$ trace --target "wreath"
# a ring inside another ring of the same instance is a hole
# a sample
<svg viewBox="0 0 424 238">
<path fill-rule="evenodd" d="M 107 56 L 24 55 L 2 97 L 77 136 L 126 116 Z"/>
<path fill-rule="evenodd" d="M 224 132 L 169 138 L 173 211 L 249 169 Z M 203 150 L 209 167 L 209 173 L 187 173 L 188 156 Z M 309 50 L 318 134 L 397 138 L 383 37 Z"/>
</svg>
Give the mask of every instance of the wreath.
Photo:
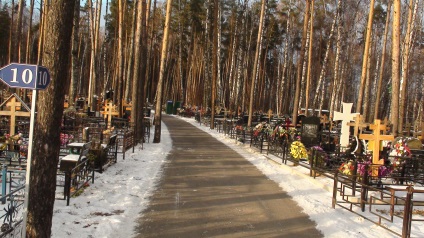
<svg viewBox="0 0 424 238">
<path fill-rule="evenodd" d="M 308 154 L 305 146 L 299 141 L 295 141 L 291 143 L 290 148 L 290 154 L 293 159 L 298 160 L 302 159 L 303 158 L 308 158 Z"/>
</svg>

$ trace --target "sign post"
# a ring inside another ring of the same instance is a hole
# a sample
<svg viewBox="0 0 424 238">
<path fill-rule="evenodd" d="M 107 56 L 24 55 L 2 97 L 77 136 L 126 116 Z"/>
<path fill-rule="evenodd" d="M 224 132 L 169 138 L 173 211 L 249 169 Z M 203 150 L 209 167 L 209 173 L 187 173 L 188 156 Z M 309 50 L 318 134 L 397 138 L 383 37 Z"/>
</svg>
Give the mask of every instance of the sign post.
<svg viewBox="0 0 424 238">
<path fill-rule="evenodd" d="M 28 205 L 28 198 L 30 186 L 29 182 L 30 180 L 30 173 L 32 153 L 33 136 L 35 117 L 35 111 L 37 95 L 37 90 L 45 90 L 50 82 L 50 75 L 48 69 L 42 66 L 26 64 L 12 63 L 0 69 L 0 80 L 6 84 L 10 87 L 15 88 L 20 88 L 29 89 L 33 90 L 32 97 L 31 107 L 30 124 L 29 139 L 28 150 L 27 163 L 26 176 L 25 193 L 23 213 L 23 229 L 21 232 L 22 237 L 26 236 L 27 211 Z"/>
</svg>

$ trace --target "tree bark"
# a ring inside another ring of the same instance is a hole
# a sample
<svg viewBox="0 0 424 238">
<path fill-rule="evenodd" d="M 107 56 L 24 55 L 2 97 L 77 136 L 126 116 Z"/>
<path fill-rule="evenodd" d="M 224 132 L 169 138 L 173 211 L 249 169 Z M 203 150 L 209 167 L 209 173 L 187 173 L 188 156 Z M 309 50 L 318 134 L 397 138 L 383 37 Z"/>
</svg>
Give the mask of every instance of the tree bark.
<svg viewBox="0 0 424 238">
<path fill-rule="evenodd" d="M 77 88 L 80 75 L 79 73 L 80 69 L 80 63 L 78 55 L 79 43 L 79 27 L 80 5 L 80 0 L 76 0 L 76 4 L 74 10 L 73 32 L 72 39 L 72 53 L 71 57 L 72 61 L 71 72 L 71 80 L 69 94 L 69 106 L 71 107 L 75 105 L 75 101 L 77 96 Z"/>
<path fill-rule="evenodd" d="M 50 84 L 45 91 L 40 92 L 37 107 L 37 116 L 34 131 L 33 149 L 31 167 L 29 198 L 27 220 L 26 237 L 50 237 L 52 224 L 53 208 L 55 200 L 56 180 L 56 176 L 60 145 L 60 131 L 58 130 L 61 124 L 64 106 L 65 87 L 63 87 L 68 77 L 73 17 L 74 12 L 75 0 L 52 0 L 49 10 L 45 12 L 48 17 L 45 29 L 45 34 L 49 36 L 44 44 L 43 57 L 43 63 L 45 67 L 49 69 L 51 78 Z"/>
<path fill-rule="evenodd" d="M 361 77 L 360 86 L 358 94 L 358 98 L 356 108 L 356 112 L 361 113 L 362 111 L 363 96 L 364 92 L 365 82 L 367 74 L 367 70 L 369 55 L 369 49 L 370 45 L 372 28 L 373 22 L 374 8 L 375 0 L 371 0 L 370 4 L 370 8 L 366 33 L 364 52 L 363 58 L 362 71 Z"/>
<path fill-rule="evenodd" d="M 400 77 L 399 73 L 400 67 L 400 49 L 399 51 L 400 43 L 400 36 L 401 28 L 400 30 L 401 23 L 400 25 L 401 17 L 401 0 L 393 0 L 393 11 L 392 34 L 392 86 L 391 105 L 390 116 L 393 127 L 393 132 L 394 136 L 398 136 L 398 130 L 399 114 L 398 116 L 399 108 L 399 95 L 400 87 L 399 89 Z"/>
<path fill-rule="evenodd" d="M 263 27 L 264 21 L 265 11 L 268 1 L 269 0 L 262 0 L 262 3 L 261 12 L 259 25 L 257 42 L 256 45 L 256 49 L 255 58 L 253 64 L 253 72 L 251 76 L 251 81 L 249 109 L 248 125 L 246 126 L 251 127 L 252 123 L 253 110 L 254 96 L 255 83 L 257 79 L 259 59 L 261 48 L 263 33 Z"/>
<path fill-rule="evenodd" d="M 218 75 L 218 0 L 214 0 L 214 12 L 213 39 L 213 49 L 212 60 L 213 66 L 212 70 L 213 70 L 212 74 L 211 97 L 211 116 L 210 129 L 214 129 L 214 125 L 215 113 L 216 91 Z"/>
<path fill-rule="evenodd" d="M 162 45 L 161 56 L 159 76 L 159 79 L 157 87 L 157 91 L 155 111 L 155 117 L 154 119 L 155 123 L 155 127 L 153 143 L 160 143 L 161 137 L 161 123 L 162 103 L 163 85 L 165 70 L 165 63 L 167 55 L 168 42 L 170 23 L 171 14 L 172 6 L 172 0 L 167 0 L 166 20 L 165 18 L 164 32 Z"/>
<path fill-rule="evenodd" d="M 296 82 L 295 91 L 294 102 L 293 106 L 292 119 L 293 124 L 295 125 L 297 124 L 297 120 L 299 105 L 301 87 L 301 83 L 303 67 L 305 52 L 307 36 L 308 29 L 308 25 L 310 13 L 310 1 L 312 0 L 306 0 L 306 5 L 304 17 L 304 21 L 302 39 L 297 68 Z"/>
<path fill-rule="evenodd" d="M 305 99 L 305 115 L 308 115 L 309 101 L 309 95 L 311 78 L 312 58 L 312 54 L 313 38 L 313 34 L 314 16 L 313 18 L 314 10 L 314 0 L 311 0 L 310 27 L 309 40 L 309 44 L 308 63 L 307 78 L 306 82 Z M 311 113 L 314 114 L 314 112 Z"/>
<path fill-rule="evenodd" d="M 385 27 L 383 45 L 381 58 L 381 62 L 379 74 L 379 80 L 378 80 L 376 96 L 374 110 L 374 120 L 379 118 L 379 112 L 381 96 L 383 77 L 385 62 L 386 50 L 389 27 L 390 18 L 392 1 L 388 1 L 387 11 Z"/>
<path fill-rule="evenodd" d="M 25 56 L 26 58 L 25 62 L 27 63 L 30 63 L 31 61 L 31 53 L 30 46 L 32 34 L 32 25 L 33 21 L 32 21 L 34 9 L 35 0 L 31 0 L 30 3 L 29 21 L 29 25 L 28 29 L 26 47 L 26 52 Z"/>
<path fill-rule="evenodd" d="M 408 16 L 407 27 L 404 40 L 403 47 L 402 63 L 401 74 L 400 85 L 399 114 L 399 118 L 398 131 L 401 132 L 403 131 L 403 126 L 404 120 L 406 123 L 405 116 L 405 112 L 407 107 L 406 103 L 407 97 L 406 91 L 409 80 L 409 63 L 410 55 L 412 44 L 412 37 L 414 29 L 414 22 L 413 20 L 415 15 L 416 9 L 414 4 L 414 0 L 410 0 L 408 7 Z"/>
</svg>

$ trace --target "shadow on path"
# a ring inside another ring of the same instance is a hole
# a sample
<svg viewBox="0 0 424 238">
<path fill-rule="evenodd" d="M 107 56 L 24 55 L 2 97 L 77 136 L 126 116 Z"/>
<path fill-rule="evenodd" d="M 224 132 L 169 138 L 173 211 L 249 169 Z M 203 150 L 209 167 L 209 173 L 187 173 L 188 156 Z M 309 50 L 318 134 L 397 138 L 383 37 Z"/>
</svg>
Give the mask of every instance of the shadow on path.
<svg viewBox="0 0 424 238">
<path fill-rule="evenodd" d="M 167 159 L 161 179 L 142 218 L 138 221 L 139 225 L 136 230 L 138 238 L 145 237 L 194 238 L 203 237 L 324 237 L 315 227 L 315 223 L 309 219 L 307 215 L 301 212 L 301 208 L 274 182 L 270 180 L 253 165 L 227 146 L 189 123 L 172 116 L 163 115 L 162 118 L 170 133 L 173 143 L 173 147 Z"/>
</svg>

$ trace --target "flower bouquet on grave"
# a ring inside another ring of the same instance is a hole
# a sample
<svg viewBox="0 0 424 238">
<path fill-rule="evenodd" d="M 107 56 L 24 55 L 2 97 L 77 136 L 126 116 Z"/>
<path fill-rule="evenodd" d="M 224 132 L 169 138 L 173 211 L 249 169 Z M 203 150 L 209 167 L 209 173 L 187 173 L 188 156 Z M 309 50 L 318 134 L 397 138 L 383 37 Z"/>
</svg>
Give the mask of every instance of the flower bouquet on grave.
<svg viewBox="0 0 424 238">
<path fill-rule="evenodd" d="M 277 137 L 275 138 L 280 138 L 287 137 L 289 133 L 282 125 L 277 125 L 277 126 L 273 132 L 273 136 Z"/>
<path fill-rule="evenodd" d="M 253 136 L 256 137 L 257 137 L 263 134 L 268 134 L 266 133 L 272 132 L 272 130 L 269 124 L 265 122 L 261 122 L 263 123 L 260 123 L 254 127 L 253 132 Z"/>
<path fill-rule="evenodd" d="M 370 158 L 366 159 L 368 160 L 362 161 L 357 163 L 357 170 L 358 180 L 361 181 L 362 176 L 364 176 L 366 172 L 369 175 L 367 176 L 372 176 L 372 159 Z M 386 177 L 390 175 L 393 171 L 393 167 L 390 162 L 391 161 L 385 161 L 385 164 L 383 165 L 378 166 L 378 178 Z"/>
<path fill-rule="evenodd" d="M 291 143 L 290 148 L 290 154 L 291 156 L 294 160 L 295 165 L 298 165 L 300 159 L 306 159 L 308 158 L 308 154 L 306 148 L 302 142 L 298 141 L 295 141 Z"/>
<path fill-rule="evenodd" d="M 392 149 L 389 154 L 389 160 L 393 166 L 393 171 L 395 172 L 399 172 L 399 171 L 402 166 L 406 161 L 406 157 L 407 158 L 411 157 L 412 154 L 408 145 L 408 141 L 412 139 L 408 137 L 399 137 L 401 138 L 397 138 L 392 146 Z"/>
<path fill-rule="evenodd" d="M 68 144 L 73 141 L 74 137 L 72 134 L 60 133 L 60 142 L 61 147 L 63 147 L 67 145 Z"/>
<path fill-rule="evenodd" d="M 289 137 L 289 138 L 293 141 L 297 139 L 299 140 L 301 138 L 296 138 L 300 135 L 299 134 L 296 128 L 292 127 L 291 128 L 290 127 L 288 131 Z"/>
<path fill-rule="evenodd" d="M 316 165 L 326 166 L 330 165 L 329 164 L 330 157 L 329 156 L 324 150 L 321 146 L 313 146 L 310 151 L 310 156 L 312 156 L 312 151 L 316 151 L 319 152 L 315 154 L 317 159 L 316 160 Z"/>
<path fill-rule="evenodd" d="M 353 160 L 349 160 L 349 161 L 342 163 L 338 170 L 344 175 L 351 176 L 354 174 L 354 170 L 355 166 L 354 167 L 354 162 Z"/>
</svg>

